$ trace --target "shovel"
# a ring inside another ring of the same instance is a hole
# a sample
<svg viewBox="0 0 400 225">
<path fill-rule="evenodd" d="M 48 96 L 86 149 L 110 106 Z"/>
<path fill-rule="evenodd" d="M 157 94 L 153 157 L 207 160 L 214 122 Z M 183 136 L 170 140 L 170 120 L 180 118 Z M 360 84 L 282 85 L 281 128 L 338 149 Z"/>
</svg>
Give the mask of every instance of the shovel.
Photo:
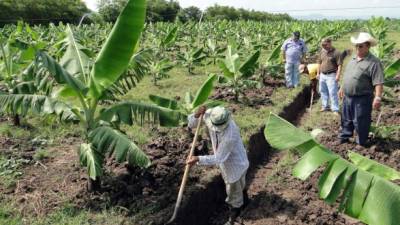
<svg viewBox="0 0 400 225">
<path fill-rule="evenodd" d="M 169 221 L 165 224 L 171 224 L 176 218 L 177 214 L 179 210 L 183 195 L 189 173 L 190 167 L 191 166 L 187 164 L 185 167 L 184 175 L 183 176 L 179 191 L 178 196 L 174 210 L 173 214 Z M 195 147 L 195 145 L 197 141 L 200 128 L 203 119 L 203 115 L 201 115 L 198 122 L 195 134 L 190 151 L 188 157 L 189 158 L 193 155 Z"/>
</svg>

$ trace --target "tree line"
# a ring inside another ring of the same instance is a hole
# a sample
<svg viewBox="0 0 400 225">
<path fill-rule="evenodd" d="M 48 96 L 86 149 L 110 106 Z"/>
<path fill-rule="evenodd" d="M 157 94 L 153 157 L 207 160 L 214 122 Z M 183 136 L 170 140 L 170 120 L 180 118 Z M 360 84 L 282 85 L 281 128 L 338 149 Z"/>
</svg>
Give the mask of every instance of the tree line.
<svg viewBox="0 0 400 225">
<path fill-rule="evenodd" d="M 148 2 L 147 7 L 147 13 L 146 20 L 149 22 L 156 22 L 158 21 L 171 22 L 177 19 L 183 22 L 200 20 L 201 16 L 206 20 L 216 20 L 220 19 L 231 20 L 243 20 L 266 21 L 286 20 L 289 21 L 293 19 L 287 14 L 275 14 L 252 10 L 248 10 L 241 8 L 237 9 L 233 7 L 216 5 L 207 8 L 203 13 L 198 7 L 192 6 L 185 8 L 181 8 L 178 2 L 173 0 L 168 1 L 164 0 L 153 0 Z M 99 9 L 99 13 L 105 21 L 112 22 L 116 20 L 120 11 L 128 0 L 100 0 Z"/>
<path fill-rule="evenodd" d="M 0 0 L 0 26 L 9 23 L 15 23 L 19 20 L 23 20 L 32 23 L 47 23 L 52 22 L 56 23 L 60 22 L 77 23 L 84 14 L 90 12 L 90 11 L 86 6 L 81 0 Z"/>
<path fill-rule="evenodd" d="M 91 12 L 81 0 L 0 0 L 0 26 L 9 23 L 14 23 L 20 19 L 32 24 L 45 24 L 50 22 L 57 23 L 59 22 L 78 23 L 84 14 L 89 14 L 84 22 L 114 22 L 127 1 L 128 0 L 98 0 L 98 13 Z M 216 5 L 209 7 L 203 11 L 194 6 L 182 8 L 177 1 L 171 0 L 152 0 L 147 2 L 147 13 L 146 18 L 147 22 L 159 22 L 157 21 L 171 22 L 177 20 L 182 22 L 197 21 L 203 16 L 204 20 L 217 20 L 221 19 L 232 20 L 251 20 L 260 21 L 283 20 L 293 20 L 288 14 L 275 14 L 258 11 L 241 9 L 237 9 L 233 7 Z"/>
</svg>

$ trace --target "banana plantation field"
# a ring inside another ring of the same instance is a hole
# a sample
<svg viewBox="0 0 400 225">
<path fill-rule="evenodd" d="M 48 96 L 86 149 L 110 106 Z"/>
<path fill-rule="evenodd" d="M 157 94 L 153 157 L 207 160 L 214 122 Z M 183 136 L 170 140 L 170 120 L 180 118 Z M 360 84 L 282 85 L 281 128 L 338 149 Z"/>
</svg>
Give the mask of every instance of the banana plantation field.
<svg viewBox="0 0 400 225">
<path fill-rule="evenodd" d="M 188 128 L 187 117 L 202 107 L 226 106 L 240 130 L 250 163 L 246 181 L 250 200 L 237 219 L 240 224 L 274 225 L 279 224 L 351 224 L 400 225 L 400 108 L 399 75 L 400 71 L 400 22 L 374 18 L 367 21 L 294 21 L 290 22 L 204 21 L 181 23 L 145 23 L 146 0 L 129 0 L 115 24 L 72 25 L 68 24 L 32 26 L 23 22 L 0 28 L 0 221 L 3 225 L 21 224 L 166 224 L 173 214 L 186 164 L 186 160 L 193 143 L 194 155 L 213 154 L 210 138 L 204 127 L 198 130 Z M 306 59 L 307 63 L 315 63 L 322 39 L 329 36 L 339 51 L 353 49 L 349 38 L 361 31 L 367 31 L 380 42 L 371 52 L 382 61 L 385 71 L 385 82 L 382 111 L 373 113 L 373 124 L 370 137 L 373 146 L 356 151 L 354 142 L 338 146 L 334 144 L 340 128 L 340 119 L 332 114 L 319 112 L 320 104 L 317 98 L 310 109 L 310 90 L 308 76 L 302 76 L 299 87 L 286 89 L 280 46 L 295 31 L 299 31 L 308 47 Z M 225 187 L 218 167 L 192 166 L 189 171 L 185 188 L 176 218 L 171 224 L 224 224 L 229 216 L 229 210 L 225 203 Z"/>
</svg>

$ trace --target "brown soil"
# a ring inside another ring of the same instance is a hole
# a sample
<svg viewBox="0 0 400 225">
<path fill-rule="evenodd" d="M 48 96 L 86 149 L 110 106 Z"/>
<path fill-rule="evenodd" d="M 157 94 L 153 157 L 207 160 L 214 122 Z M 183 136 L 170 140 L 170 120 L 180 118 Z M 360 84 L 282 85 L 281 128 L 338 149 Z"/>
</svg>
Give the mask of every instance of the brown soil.
<svg viewBox="0 0 400 225">
<path fill-rule="evenodd" d="M 78 164 L 76 152 L 77 147 L 80 142 L 80 138 L 76 137 L 66 137 L 57 148 L 49 148 L 49 152 L 51 153 L 51 157 L 38 162 L 33 160 L 33 156 L 38 148 L 38 144 L 27 139 L 20 139 L 0 137 L 1 153 L 7 157 L 22 158 L 30 160 L 30 163 L 23 168 L 23 176 L 15 182 L 17 183 L 9 187 L 4 187 L 0 185 L 0 191 L 6 195 L 6 198 L 14 198 L 17 203 L 15 206 L 21 215 L 28 215 L 44 216 L 49 212 L 57 209 L 75 197 L 82 190 L 84 186 L 85 174 Z"/>
<path fill-rule="evenodd" d="M 7 188 L 0 186 L 0 191 L 5 194 L 6 199 L 16 199 L 16 207 L 22 216 L 44 216 L 68 204 L 78 209 L 104 210 L 111 207 L 120 208 L 124 216 L 132 216 L 138 213 L 142 208 L 151 210 L 144 214 L 145 218 L 139 221 L 135 221 L 135 224 L 164 224 L 172 214 L 183 171 L 184 163 L 193 137 L 187 129 L 177 128 L 173 131 L 181 133 L 181 139 L 168 138 L 166 133 L 159 133 L 159 138 L 152 141 L 142 148 L 151 159 L 152 165 L 145 170 L 138 168 L 130 167 L 126 164 L 117 164 L 112 160 L 107 160 L 105 168 L 105 176 L 103 177 L 101 191 L 97 193 L 88 193 L 86 187 L 87 179 L 86 170 L 80 167 L 76 151 L 81 141 L 80 137 L 67 137 L 55 148 L 47 148 L 52 157 L 38 163 L 33 160 L 33 155 L 37 149 L 28 140 L 0 137 L 1 152 L 5 155 L 32 160 L 23 170 L 23 176 L 17 181 L 16 185 Z M 199 183 L 199 177 L 203 176 L 201 167 L 193 167 L 190 172 L 189 183 Z M 208 154 L 207 141 L 200 138 L 195 148 L 195 154 Z M 189 196 L 192 191 L 188 187 L 186 192 Z M 17 149 L 18 155 L 14 154 Z"/>
</svg>

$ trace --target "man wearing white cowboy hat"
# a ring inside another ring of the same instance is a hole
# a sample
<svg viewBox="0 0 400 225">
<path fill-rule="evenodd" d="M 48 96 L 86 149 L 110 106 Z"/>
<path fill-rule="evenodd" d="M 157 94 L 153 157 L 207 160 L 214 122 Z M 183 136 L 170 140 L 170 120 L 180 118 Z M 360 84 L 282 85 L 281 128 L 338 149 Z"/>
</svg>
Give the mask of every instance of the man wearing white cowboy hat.
<svg viewBox="0 0 400 225">
<path fill-rule="evenodd" d="M 350 60 L 344 72 L 343 83 L 342 87 L 339 92 L 339 96 L 343 98 L 342 121 L 341 120 L 342 129 L 339 136 L 340 140 L 340 144 L 348 142 L 349 138 L 353 136 L 353 132 L 355 129 L 358 135 L 356 140 L 359 148 L 366 145 L 371 121 L 372 108 L 379 110 L 381 103 L 381 97 L 383 92 L 384 74 L 382 64 L 379 59 L 369 52 L 369 48 L 376 45 L 377 41 L 368 33 L 361 32 L 357 38 L 352 37 L 351 42 L 356 46 L 356 56 Z"/>
<path fill-rule="evenodd" d="M 197 127 L 198 119 L 203 114 L 203 119 L 208 129 L 212 144 L 214 155 L 198 156 L 192 156 L 186 163 L 192 165 L 196 163 L 199 165 L 219 165 L 223 179 L 225 183 L 227 196 L 226 201 L 230 207 L 229 221 L 225 224 L 229 225 L 233 224 L 240 213 L 242 207 L 247 200 L 247 192 L 245 189 L 245 180 L 246 174 L 249 164 L 246 151 L 241 138 L 239 129 L 235 123 L 231 118 L 230 112 L 226 108 L 219 106 L 207 110 L 203 105 L 195 114 L 189 115 L 188 120 L 188 126 L 192 128 Z"/>
</svg>

